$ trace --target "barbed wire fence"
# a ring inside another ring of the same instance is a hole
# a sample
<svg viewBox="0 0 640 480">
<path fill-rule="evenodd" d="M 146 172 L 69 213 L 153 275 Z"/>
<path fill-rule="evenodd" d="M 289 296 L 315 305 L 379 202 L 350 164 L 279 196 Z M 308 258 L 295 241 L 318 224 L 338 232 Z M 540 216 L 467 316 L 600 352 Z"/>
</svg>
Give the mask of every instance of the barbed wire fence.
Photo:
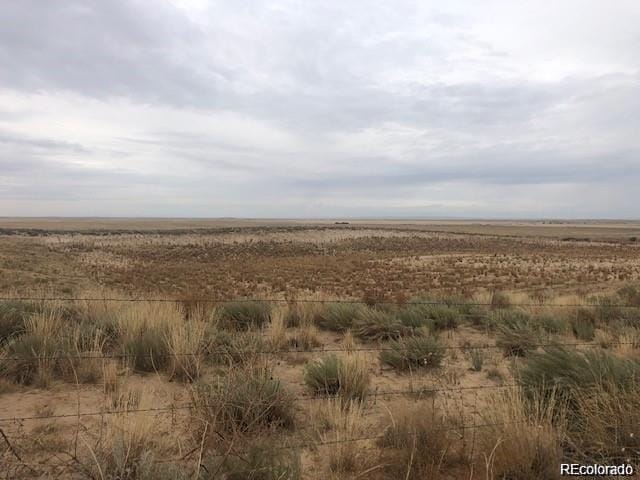
<svg viewBox="0 0 640 480">
<path fill-rule="evenodd" d="M 29 468 L 78 468 L 72 463 L 65 466 L 23 461 L 2 429 L 3 425 L 35 421 L 47 421 L 55 419 L 75 419 L 79 422 L 82 417 L 138 414 L 158 414 L 180 411 L 190 411 L 195 408 L 192 404 L 172 405 L 144 408 L 129 408 L 117 410 L 76 411 L 71 413 L 23 416 L 19 417 L 0 416 L 0 433 L 6 445 L 5 449 L 0 458 L 5 465 Z M 236 303 L 261 302 L 279 304 L 349 304 L 372 305 L 364 300 L 254 298 L 232 299 L 195 298 L 181 299 L 161 298 L 91 297 L 85 298 L 17 295 L 0 297 L 0 301 L 36 302 L 175 303 L 183 304 L 187 302 L 218 305 L 231 302 Z M 639 305 L 619 303 L 586 303 L 566 304 L 520 303 L 503 306 L 487 302 L 411 301 L 406 305 L 425 306 L 473 307 L 489 308 L 495 311 L 482 313 L 488 316 L 505 309 L 524 308 L 556 309 L 571 308 L 611 308 L 640 310 Z M 422 398 L 430 398 L 437 393 L 475 391 L 491 391 L 527 388 L 523 383 L 461 387 L 436 387 L 428 385 L 405 389 L 372 392 L 367 398 L 373 402 L 392 396 L 407 395 Z M 147 354 L 131 353 L 89 354 L 70 354 L 36 355 L 26 361 L 61 360 L 121 360 L 139 357 L 199 357 L 205 355 L 223 355 L 229 353 L 224 348 L 205 352 L 151 353 Z M 252 350 L 246 353 L 267 356 L 274 356 L 286 354 L 308 354 L 381 352 L 394 350 L 383 346 L 343 348 L 334 347 L 301 349 L 297 348 Z M 318 440 L 281 446 L 275 448 L 296 450 L 321 448 L 339 444 L 381 440 L 383 435 L 370 435 L 336 440 Z M 592 342 L 553 342 L 530 344 L 533 349 L 561 347 L 578 348 L 599 348 L 599 344 Z M 479 422 L 474 419 L 473 425 L 462 424 L 446 429 L 452 431 L 459 431 L 501 427 L 522 422 Z M 471 345 L 441 345 L 442 350 L 504 349 L 503 346 L 493 344 Z M 336 395 L 299 395 L 294 397 L 294 401 L 313 401 L 340 398 Z M 0 355 L 0 361 L 26 362 L 24 356 Z M 608 346 L 638 346 L 636 342 L 608 342 Z M 220 457 L 246 455 L 248 452 L 227 452 L 213 455 Z M 190 460 L 183 458 L 158 460 L 157 463 L 170 463 Z M 376 301 L 375 305 L 399 305 L 396 301 Z M 460 317 L 477 317 L 478 313 L 467 314 L 459 312 Z M 627 447 L 621 447 L 622 451 L 638 447 L 634 445 Z M 551 385 L 544 389 L 555 390 L 559 386 Z M 4 459 L 7 453 L 13 456 L 13 460 Z M 90 385 L 105 385 L 96 382 Z M 377 445 L 367 448 L 378 449 Z"/>
</svg>

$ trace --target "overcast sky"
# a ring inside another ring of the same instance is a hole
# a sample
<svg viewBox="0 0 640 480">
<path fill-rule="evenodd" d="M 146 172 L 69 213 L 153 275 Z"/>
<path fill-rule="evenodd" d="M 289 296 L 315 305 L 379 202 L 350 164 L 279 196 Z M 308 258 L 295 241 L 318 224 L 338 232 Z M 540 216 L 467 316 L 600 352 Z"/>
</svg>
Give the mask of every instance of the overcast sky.
<svg viewBox="0 0 640 480">
<path fill-rule="evenodd" d="M 299 217 L 378 216 L 640 218 L 640 1 L 487 1 L 244 1 L 6 0 L 0 4 L 0 215 L 72 216 Z"/>
</svg>

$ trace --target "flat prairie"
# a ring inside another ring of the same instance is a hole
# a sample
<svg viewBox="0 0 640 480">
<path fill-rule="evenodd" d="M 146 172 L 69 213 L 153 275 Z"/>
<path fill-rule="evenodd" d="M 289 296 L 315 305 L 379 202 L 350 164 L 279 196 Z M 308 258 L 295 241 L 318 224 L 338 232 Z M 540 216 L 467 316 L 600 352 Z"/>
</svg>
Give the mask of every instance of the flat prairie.
<svg viewBox="0 0 640 480">
<path fill-rule="evenodd" d="M 348 224 L 338 224 L 334 221 L 273 220 L 99 219 L 1 219 L 0 227 L 0 289 L 46 288 L 59 292 L 89 285 L 100 285 L 133 293 L 174 295 L 211 296 L 222 299 L 253 295 L 300 296 L 323 294 L 330 296 L 359 298 L 368 293 L 392 297 L 417 295 L 424 292 L 466 294 L 495 289 L 531 293 L 552 289 L 556 291 L 583 291 L 637 279 L 640 275 L 640 225 L 632 222 L 538 222 L 416 221 L 412 223 L 393 221 L 350 220 Z"/>
<path fill-rule="evenodd" d="M 624 450 L 626 462 L 640 467 L 640 337 L 640 224 L 632 222 L 332 220 L 137 219 L 0 219 L 0 478 L 157 479 L 433 479 L 558 479 L 560 461 L 613 464 Z"/>
</svg>

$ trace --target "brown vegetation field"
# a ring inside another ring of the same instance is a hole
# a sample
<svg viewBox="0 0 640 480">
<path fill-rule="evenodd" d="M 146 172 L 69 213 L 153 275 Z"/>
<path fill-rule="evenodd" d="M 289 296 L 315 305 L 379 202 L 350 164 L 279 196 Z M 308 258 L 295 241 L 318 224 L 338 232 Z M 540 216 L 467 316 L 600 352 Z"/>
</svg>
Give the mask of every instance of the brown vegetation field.
<svg viewBox="0 0 640 480">
<path fill-rule="evenodd" d="M 499 222 L 301 221 L 0 219 L 0 478 L 157 479 L 550 479 L 559 477 L 560 461 L 640 466 L 640 250 L 639 225 L 629 222 Z"/>
</svg>

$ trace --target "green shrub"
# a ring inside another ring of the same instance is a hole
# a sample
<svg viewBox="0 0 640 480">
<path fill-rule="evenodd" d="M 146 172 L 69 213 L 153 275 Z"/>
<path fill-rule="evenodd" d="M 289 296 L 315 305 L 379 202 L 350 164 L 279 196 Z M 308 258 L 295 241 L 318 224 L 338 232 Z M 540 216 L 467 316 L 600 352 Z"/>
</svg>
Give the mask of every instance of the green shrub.
<svg viewBox="0 0 640 480">
<path fill-rule="evenodd" d="M 150 329 L 142 330 L 126 339 L 123 345 L 123 351 L 134 370 L 138 372 L 153 372 L 162 370 L 170 363 L 169 354 L 169 348 L 165 340 L 164 332 L 159 329 L 151 328 Z"/>
<path fill-rule="evenodd" d="M 314 314 L 314 322 L 319 328 L 336 332 L 343 332 L 352 328 L 355 322 L 360 316 L 362 309 L 360 305 L 352 303 L 333 303 L 325 305 Z"/>
<path fill-rule="evenodd" d="M 595 321 L 593 312 L 588 309 L 582 308 L 577 311 L 575 316 L 571 318 L 570 323 L 571 330 L 576 338 L 585 341 L 592 341 L 595 336 Z"/>
<path fill-rule="evenodd" d="M 381 341 L 399 338 L 404 335 L 408 335 L 414 332 L 414 328 L 405 325 L 395 316 L 391 313 L 378 310 L 366 309 L 361 313 L 361 317 L 355 323 L 353 332 L 357 338 L 372 341 Z"/>
<path fill-rule="evenodd" d="M 549 334 L 555 335 L 563 333 L 567 330 L 567 319 L 561 316 L 557 315 L 542 314 L 532 319 L 532 320 L 536 327 Z"/>
<path fill-rule="evenodd" d="M 335 354 L 331 354 L 306 364 L 304 371 L 304 382 L 316 395 L 339 395 L 344 401 L 363 400 L 366 396 L 368 390 L 369 378 L 367 367 L 363 360 L 358 357 L 350 357 L 345 360 L 341 360 Z"/>
<path fill-rule="evenodd" d="M 234 301 L 222 304 L 218 309 L 217 313 L 221 326 L 236 330 L 248 330 L 252 328 L 260 328 L 269 323 L 271 318 L 271 306 L 269 303 L 260 301 Z"/>
<path fill-rule="evenodd" d="M 292 428 L 294 424 L 295 401 L 279 380 L 273 377 L 272 371 L 267 368 L 244 367 L 232 369 L 226 377 L 220 377 L 211 382 L 203 382 L 196 384 L 193 393 L 194 406 L 201 416 L 211 427 L 210 432 L 219 431 L 234 433 L 243 433 L 256 432 L 269 428 Z"/>
<path fill-rule="evenodd" d="M 496 345 L 502 349 L 505 356 L 524 356 L 529 352 L 534 349 L 537 342 L 537 337 L 536 333 L 532 327 L 532 321 L 530 317 L 523 312 L 513 311 L 504 311 L 498 316 Z"/>
<path fill-rule="evenodd" d="M 11 338 L 25 332 L 25 321 L 31 314 L 36 312 L 37 308 L 35 304 L 27 302 L 17 301 L 0 301 L 0 345 L 4 344 Z"/>
<path fill-rule="evenodd" d="M 398 340 L 390 342 L 388 345 L 389 350 L 385 350 L 381 351 L 379 356 L 381 362 L 401 371 L 425 368 L 432 368 L 439 367 L 444 357 L 444 350 L 436 337 L 430 336 L 422 337 L 405 337 Z"/>
<path fill-rule="evenodd" d="M 430 326 L 429 318 L 428 317 L 421 305 L 413 305 L 409 304 L 397 310 L 396 317 L 400 323 L 406 327 L 417 329 Z"/>
<path fill-rule="evenodd" d="M 336 395 L 340 389 L 340 369 L 342 363 L 334 353 L 307 364 L 304 371 L 304 380 L 306 385 L 312 389 L 314 393 L 324 395 Z"/>
<path fill-rule="evenodd" d="M 428 323 L 433 331 L 438 331 L 457 328 L 459 323 L 460 313 L 456 308 L 442 305 L 433 305 L 428 308 L 426 312 L 428 320 Z"/>
<path fill-rule="evenodd" d="M 58 357 L 61 353 L 61 344 L 57 338 L 48 338 L 32 333 L 26 333 L 9 340 L 4 349 L 5 356 L 0 357 L 0 375 L 14 382 L 28 385 L 36 383 L 41 386 L 46 386 L 58 370 Z"/>
<path fill-rule="evenodd" d="M 544 352 L 532 354 L 519 370 L 518 375 L 519 380 L 528 391 L 534 391 L 540 394 L 550 394 L 551 388 L 555 388 L 558 396 L 569 401 L 571 405 L 576 405 L 576 400 L 581 390 L 594 388 L 605 390 L 612 388 L 618 389 L 631 388 L 637 385 L 640 378 L 640 362 L 618 357 L 606 351 L 600 350 L 590 350 L 583 352 L 559 346 L 546 348 Z"/>
</svg>

